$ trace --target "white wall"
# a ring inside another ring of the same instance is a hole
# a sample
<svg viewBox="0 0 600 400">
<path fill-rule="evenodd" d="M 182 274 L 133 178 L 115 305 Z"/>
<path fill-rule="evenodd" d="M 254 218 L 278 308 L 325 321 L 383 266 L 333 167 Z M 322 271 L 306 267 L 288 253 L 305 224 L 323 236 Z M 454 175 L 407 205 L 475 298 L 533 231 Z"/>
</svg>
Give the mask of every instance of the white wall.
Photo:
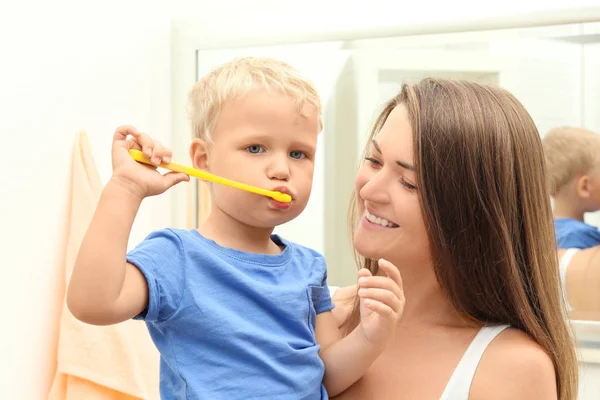
<svg viewBox="0 0 600 400">
<path fill-rule="evenodd" d="M 518 58 L 516 64 L 501 79 L 500 84 L 512 92 L 523 104 L 534 120 L 541 135 L 545 135 L 552 128 L 563 125 L 578 126 L 582 124 L 582 101 L 581 46 L 573 43 L 532 39 L 522 39 L 503 42 L 493 50 Z"/>
<path fill-rule="evenodd" d="M 72 145 L 76 133 L 83 128 L 88 131 L 97 165 L 104 181 L 110 176 L 110 136 L 118 124 L 130 123 L 147 130 L 165 142 L 169 143 L 169 19 L 158 10 L 139 19 L 138 11 L 144 8 L 143 2 L 99 2 L 87 9 L 73 3 L 66 8 L 55 2 L 39 2 L 28 4 L 14 2 L 9 12 L 0 12 L 1 69 L 0 80 L 1 95 L 0 129 L 4 151 L 1 181 L 2 263 L 5 272 L 0 297 L 4 309 L 0 347 L 0 397 L 15 399 L 44 399 L 50 383 L 57 337 L 56 325 L 60 304 L 54 292 L 62 289 L 57 268 L 61 257 Z M 148 230 L 168 224 L 168 196 L 145 201 L 132 238 L 140 240 Z"/>
<path fill-rule="evenodd" d="M 584 46 L 583 59 L 585 63 L 584 72 L 584 77 L 585 83 L 583 96 L 584 100 L 583 119 L 583 126 L 599 134 L 600 134 L 600 43 L 591 43 Z M 586 214 L 585 217 L 586 222 L 600 227 L 600 211 L 594 213 Z M 597 375 L 600 377 L 600 367 Z"/>
<path fill-rule="evenodd" d="M 581 363 L 580 366 L 579 395 L 578 399 L 583 400 L 595 400 L 600 398 L 600 364 L 596 363 Z"/>
<path fill-rule="evenodd" d="M 192 0 L 168 2 L 139 0 L 90 2 L 13 0 L 2 2 L 0 10 L 0 124 L 3 169 L 0 179 L 1 260 L 4 273 L 0 301 L 3 306 L 0 346 L 0 397 L 10 399 L 44 399 L 50 383 L 56 338 L 56 324 L 60 305 L 54 292 L 62 286 L 57 280 L 61 248 L 73 137 L 81 128 L 88 131 L 99 171 L 105 181 L 110 175 L 110 139 L 115 126 L 129 122 L 147 131 L 168 145 L 171 141 L 170 122 L 170 22 L 172 17 L 197 14 L 206 18 L 217 14 L 225 24 L 233 8 L 238 13 L 263 7 L 282 9 L 291 5 L 276 1 L 228 1 Z M 138 242 L 149 231 L 169 224 L 170 197 L 162 196 L 145 201 L 134 229 L 131 242 Z M 487 12 L 514 10 L 519 2 L 514 1 L 488 7 Z M 402 10 L 405 17 L 409 11 L 431 16 L 431 6 L 419 3 L 414 10 Z M 443 12 L 453 11 L 473 14 L 472 8 L 446 4 Z M 303 6 L 306 13 L 319 11 L 310 1 L 304 1 Z M 348 19 L 332 18 L 332 25 L 347 25 Z M 361 20 L 362 12 L 354 12 L 354 20 Z M 372 6 L 373 13 L 383 15 L 380 8 Z M 385 16 L 391 21 L 393 13 Z"/>
</svg>

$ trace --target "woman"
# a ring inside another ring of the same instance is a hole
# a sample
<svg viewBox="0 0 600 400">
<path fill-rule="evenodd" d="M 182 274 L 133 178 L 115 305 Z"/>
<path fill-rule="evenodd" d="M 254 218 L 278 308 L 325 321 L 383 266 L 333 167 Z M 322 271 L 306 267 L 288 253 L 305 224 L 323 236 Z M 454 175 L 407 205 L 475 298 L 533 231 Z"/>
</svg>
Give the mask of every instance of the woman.
<svg viewBox="0 0 600 400">
<path fill-rule="evenodd" d="M 384 258 L 398 266 L 402 277 L 406 301 L 404 312 L 394 338 L 362 379 L 337 398 L 346 399 L 486 399 L 575 399 L 577 390 L 577 367 L 573 342 L 564 317 L 565 312 L 561 297 L 552 216 L 544 175 L 544 161 L 539 134 L 531 118 L 521 104 L 505 90 L 465 82 L 427 79 L 415 85 L 404 85 L 400 93 L 385 106 L 374 126 L 363 164 L 356 179 L 352 227 L 355 249 L 360 254 L 361 265 L 377 274 L 375 259 Z M 357 322 L 356 287 L 339 289 L 334 296 L 336 318 L 344 332 L 350 331 Z"/>
</svg>

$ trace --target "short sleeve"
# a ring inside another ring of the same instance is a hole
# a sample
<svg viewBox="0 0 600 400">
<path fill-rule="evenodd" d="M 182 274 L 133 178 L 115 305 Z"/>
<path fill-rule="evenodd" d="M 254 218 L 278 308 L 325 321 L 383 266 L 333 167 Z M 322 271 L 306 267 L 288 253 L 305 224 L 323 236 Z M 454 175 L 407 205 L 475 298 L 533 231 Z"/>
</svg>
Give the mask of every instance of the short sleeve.
<svg viewBox="0 0 600 400">
<path fill-rule="evenodd" d="M 177 311 L 183 295 L 185 280 L 186 259 L 182 241 L 172 229 L 164 229 L 152 233 L 138 245 L 128 253 L 126 258 L 128 262 L 134 265 L 143 273 L 148 285 L 149 296 L 147 308 L 139 315 L 134 318 L 149 321 L 164 321 Z"/>
<path fill-rule="evenodd" d="M 575 233 L 568 233 L 560 238 L 558 241 L 558 246 L 560 249 L 577 248 L 581 248 L 583 247 L 581 237 Z"/>
<path fill-rule="evenodd" d="M 334 305 L 331 299 L 330 291 L 328 287 L 327 280 L 327 266 L 324 257 L 318 257 L 315 263 L 315 267 L 319 270 L 322 277 L 320 286 L 324 290 L 320 290 L 320 295 L 318 299 L 314 299 L 314 304 L 316 313 L 319 314 L 323 312 L 329 311 L 333 309 Z"/>
<path fill-rule="evenodd" d="M 571 231 L 563 235 L 558 241 L 558 249 L 565 249 L 574 248 L 583 249 L 595 246 L 599 244 L 600 242 L 598 235 L 590 234 L 594 231 L 585 231 L 582 230 L 578 231 Z"/>
</svg>

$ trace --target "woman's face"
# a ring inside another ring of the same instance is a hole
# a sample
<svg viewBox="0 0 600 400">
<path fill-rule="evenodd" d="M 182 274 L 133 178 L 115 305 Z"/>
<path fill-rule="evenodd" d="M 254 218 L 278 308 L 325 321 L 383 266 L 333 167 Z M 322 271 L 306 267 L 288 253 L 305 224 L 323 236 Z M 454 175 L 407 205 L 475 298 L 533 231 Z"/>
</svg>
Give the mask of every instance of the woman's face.
<svg viewBox="0 0 600 400">
<path fill-rule="evenodd" d="M 358 197 L 359 222 L 354 235 L 354 247 L 364 257 L 375 259 L 383 258 L 402 266 L 414 264 L 421 264 L 430 260 L 429 242 L 419 201 L 413 154 L 413 138 L 406 107 L 400 103 L 391 113 L 382 128 L 369 146 L 368 154 L 355 180 L 355 187 Z"/>
</svg>

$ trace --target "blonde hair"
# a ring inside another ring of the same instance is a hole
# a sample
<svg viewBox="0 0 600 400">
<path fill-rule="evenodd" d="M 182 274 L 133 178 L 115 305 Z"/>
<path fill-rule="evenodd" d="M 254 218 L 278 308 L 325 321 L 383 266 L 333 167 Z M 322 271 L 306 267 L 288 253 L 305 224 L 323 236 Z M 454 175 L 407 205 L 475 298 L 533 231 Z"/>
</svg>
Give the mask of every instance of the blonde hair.
<svg viewBox="0 0 600 400">
<path fill-rule="evenodd" d="M 547 178 L 550 194 L 554 196 L 567 184 L 579 175 L 588 173 L 600 163 L 600 136 L 592 131 L 582 128 L 563 126 L 555 128 L 548 132 L 542 140 L 547 171 Z"/>
<path fill-rule="evenodd" d="M 264 57 L 247 57 L 234 59 L 218 67 L 199 80 L 190 90 L 188 98 L 188 111 L 193 136 L 210 142 L 212 132 L 218 119 L 220 112 L 226 103 L 259 90 L 274 91 L 293 98 L 297 102 L 300 113 L 304 104 L 308 104 L 315 108 L 319 116 L 320 127 L 322 128 L 321 115 L 322 107 L 320 98 L 313 83 L 288 64 L 280 60 Z"/>
<path fill-rule="evenodd" d="M 416 179 L 421 208 L 429 239 L 431 253 L 438 282 L 455 309 L 468 320 L 475 320 L 482 324 L 507 324 L 525 332 L 545 350 L 554 363 L 559 400 L 576 399 L 578 370 L 574 341 L 568 324 L 564 317 L 566 311 L 560 295 L 560 282 L 552 213 L 545 180 L 545 168 L 540 135 L 531 117 L 515 97 L 503 89 L 469 82 L 438 79 L 426 79 L 416 84 L 404 84 L 399 94 L 387 103 L 377 118 L 367 143 L 377 135 L 392 111 L 401 104 L 406 107 L 412 131 Z M 353 233 L 360 217 L 357 202 L 359 198 L 355 190 L 351 207 L 350 229 Z M 356 301 L 354 309 L 344 324 L 348 333 L 359 322 L 359 307 Z M 376 260 L 362 258 L 357 254 L 361 267 L 368 268 L 374 274 L 378 273 Z"/>
</svg>

